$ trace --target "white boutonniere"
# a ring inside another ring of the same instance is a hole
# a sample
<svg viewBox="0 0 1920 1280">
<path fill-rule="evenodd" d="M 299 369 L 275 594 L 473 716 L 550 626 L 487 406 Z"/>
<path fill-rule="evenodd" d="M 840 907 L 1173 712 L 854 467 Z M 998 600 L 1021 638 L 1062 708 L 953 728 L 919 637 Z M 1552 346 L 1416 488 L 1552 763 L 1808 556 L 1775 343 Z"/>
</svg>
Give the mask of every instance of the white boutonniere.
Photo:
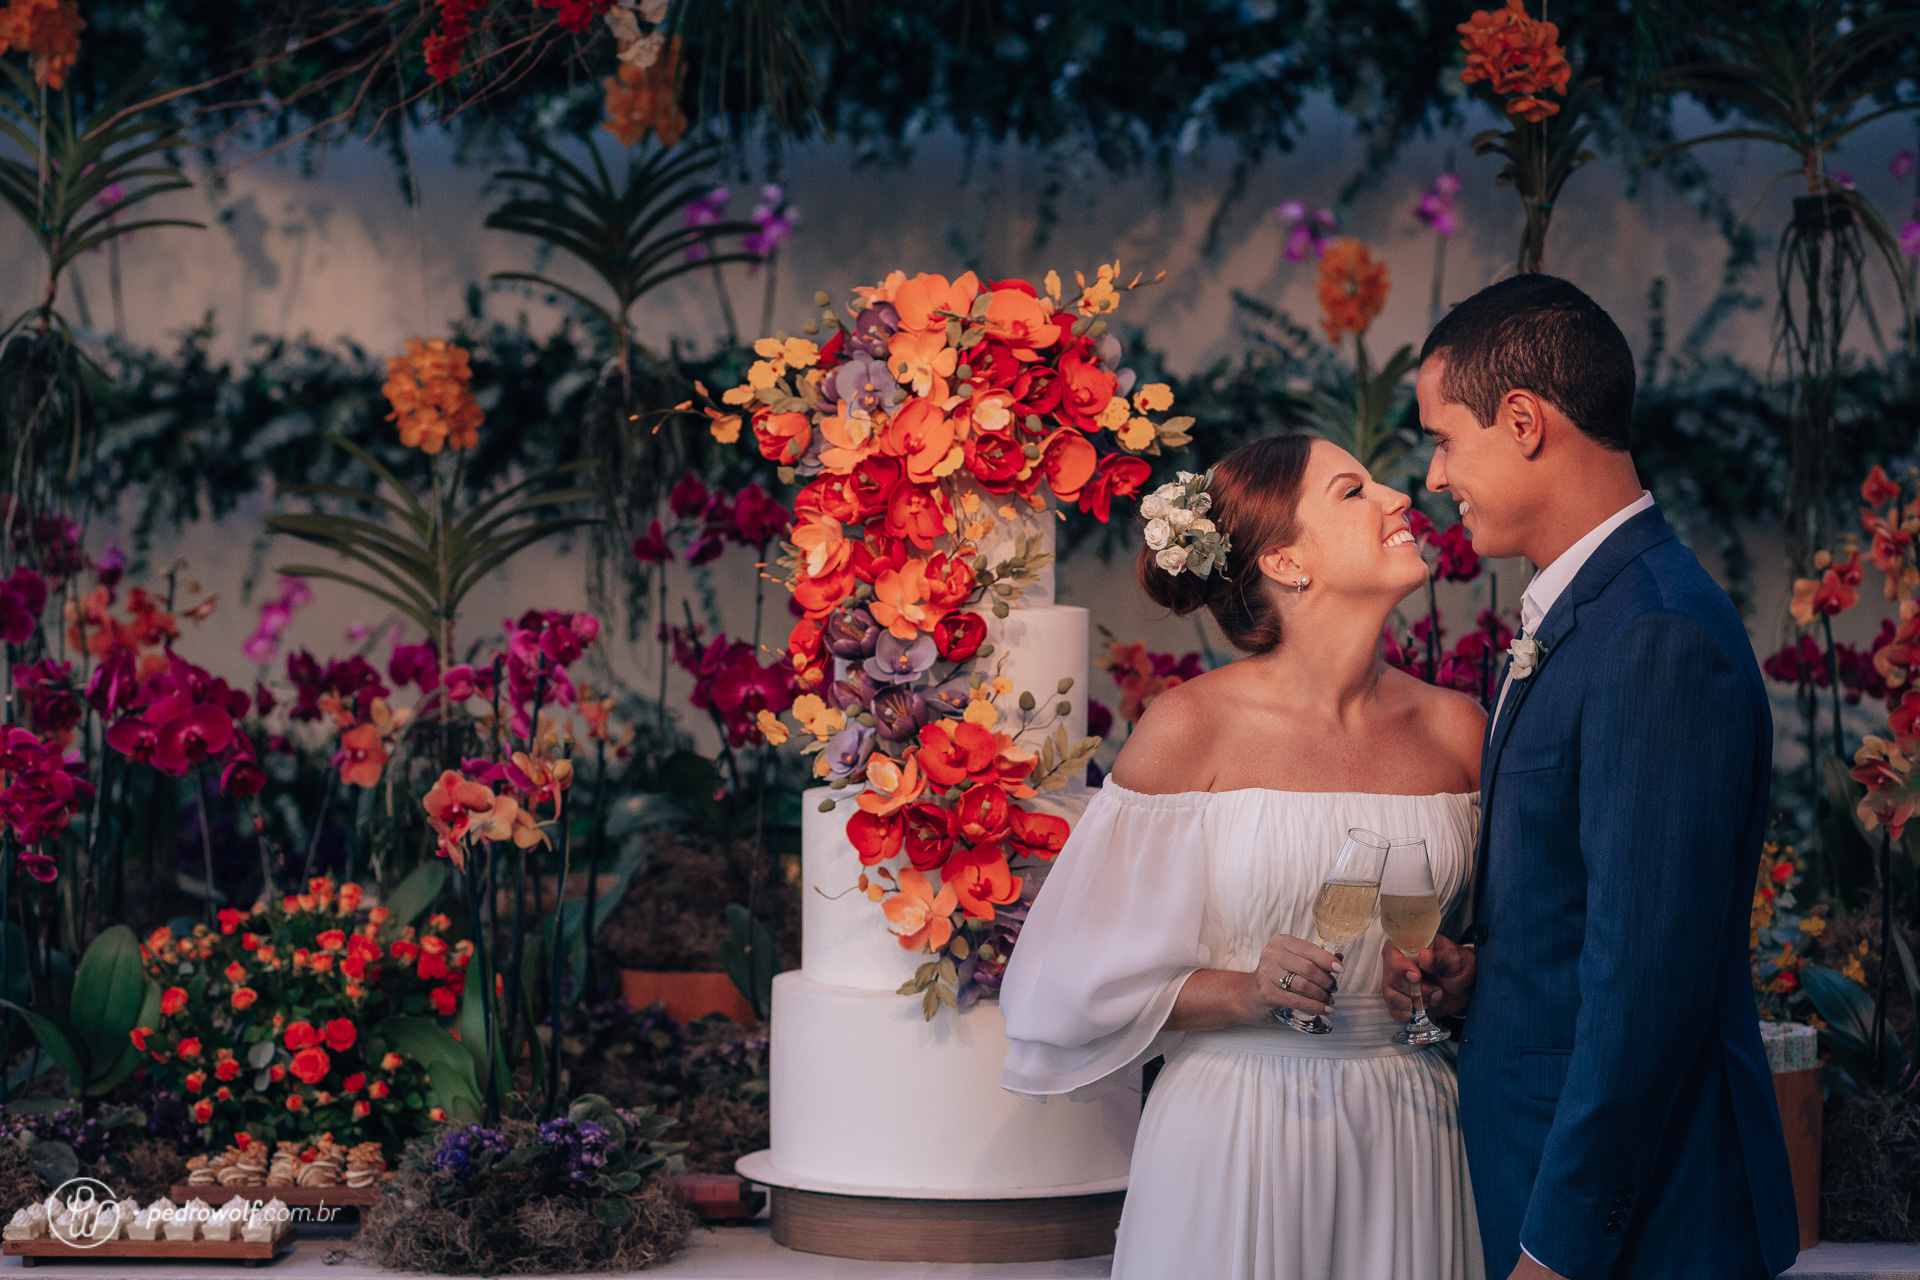
<svg viewBox="0 0 1920 1280">
<path fill-rule="evenodd" d="M 1537 668 L 1544 655 L 1543 647 L 1534 639 L 1526 636 L 1519 636 L 1512 641 L 1508 649 L 1511 676 L 1516 681 L 1528 679 Z"/>
</svg>

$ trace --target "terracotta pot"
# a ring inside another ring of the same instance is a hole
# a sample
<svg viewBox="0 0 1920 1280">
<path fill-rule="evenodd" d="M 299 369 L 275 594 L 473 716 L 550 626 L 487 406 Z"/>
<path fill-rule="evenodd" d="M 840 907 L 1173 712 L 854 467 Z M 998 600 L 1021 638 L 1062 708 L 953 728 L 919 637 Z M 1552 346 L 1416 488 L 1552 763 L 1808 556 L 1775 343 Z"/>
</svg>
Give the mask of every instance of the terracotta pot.
<svg viewBox="0 0 1920 1280">
<path fill-rule="evenodd" d="M 1773 1073 L 1773 1077 L 1794 1187 L 1801 1249 L 1811 1249 L 1819 1240 L 1823 1120 L 1823 1068 L 1816 1066 L 1810 1069 Z"/>
<path fill-rule="evenodd" d="M 654 972 L 622 969 L 621 974 L 621 994 L 626 1004 L 637 1010 L 662 1001 L 669 1015 L 681 1021 L 688 1021 L 715 1012 L 723 1014 L 741 1026 L 752 1027 L 758 1022 L 751 1006 L 724 972 Z"/>
</svg>

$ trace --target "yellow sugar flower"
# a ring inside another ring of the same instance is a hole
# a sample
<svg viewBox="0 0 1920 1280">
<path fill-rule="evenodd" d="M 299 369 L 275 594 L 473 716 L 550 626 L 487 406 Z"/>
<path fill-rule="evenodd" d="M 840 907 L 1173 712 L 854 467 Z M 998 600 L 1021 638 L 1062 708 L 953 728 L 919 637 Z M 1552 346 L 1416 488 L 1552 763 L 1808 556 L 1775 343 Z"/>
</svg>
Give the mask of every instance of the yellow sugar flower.
<svg viewBox="0 0 1920 1280">
<path fill-rule="evenodd" d="M 1134 394 L 1133 400 L 1136 407 L 1141 413 L 1152 411 L 1163 411 L 1171 407 L 1174 399 L 1170 387 L 1163 383 L 1152 383 L 1140 387 Z"/>
<path fill-rule="evenodd" d="M 750 384 L 744 384 L 732 388 L 723 393 L 721 398 L 724 403 L 737 406 L 752 403 L 756 398 L 755 388 Z"/>
<path fill-rule="evenodd" d="M 763 736 L 769 744 L 777 746 L 786 742 L 790 736 L 789 729 L 769 710 L 763 709 L 758 712 L 756 722 Z"/>
<path fill-rule="evenodd" d="M 1097 417 L 1098 425 L 1107 430 L 1117 430 L 1124 426 L 1131 415 L 1127 400 L 1119 395 L 1111 398 Z"/>
<path fill-rule="evenodd" d="M 742 427 L 742 420 L 739 415 L 730 414 L 714 416 L 710 423 L 710 431 L 713 439 L 720 444 L 729 445 L 738 442 Z"/>
<path fill-rule="evenodd" d="M 1142 450 L 1152 443 L 1155 437 L 1155 428 L 1151 421 L 1141 416 L 1131 419 L 1118 434 L 1119 441 L 1124 448 L 1135 451 Z"/>
<path fill-rule="evenodd" d="M 784 371 L 784 367 L 778 367 L 772 362 L 764 360 L 753 363 L 748 372 L 748 383 L 753 389 L 758 390 L 772 387 Z"/>
<path fill-rule="evenodd" d="M 817 363 L 818 357 L 818 348 L 816 344 L 804 338 L 790 337 L 782 345 L 782 355 L 787 365 L 793 368 L 806 368 Z"/>
<path fill-rule="evenodd" d="M 988 728 L 994 727 L 998 720 L 998 712 L 990 701 L 971 701 L 966 709 L 963 718 L 966 722 Z"/>
</svg>

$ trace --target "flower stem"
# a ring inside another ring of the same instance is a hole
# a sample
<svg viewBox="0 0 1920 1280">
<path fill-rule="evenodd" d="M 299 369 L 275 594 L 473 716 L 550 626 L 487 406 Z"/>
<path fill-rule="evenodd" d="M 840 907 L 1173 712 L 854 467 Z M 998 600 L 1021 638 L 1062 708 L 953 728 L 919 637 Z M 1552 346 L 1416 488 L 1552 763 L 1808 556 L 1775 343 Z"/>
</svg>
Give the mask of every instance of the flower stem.
<svg viewBox="0 0 1920 1280">
<path fill-rule="evenodd" d="M 1847 759 L 1844 747 L 1844 736 L 1841 716 L 1842 698 L 1836 647 L 1833 639 L 1830 615 L 1823 612 L 1821 616 L 1828 659 L 1833 711 L 1834 752 L 1836 757 L 1842 761 Z"/>
<path fill-rule="evenodd" d="M 545 1114 L 549 1118 L 557 1115 L 560 1096 L 562 1021 L 561 1009 L 565 956 L 562 946 L 562 925 L 564 914 L 566 883 L 570 868 L 571 824 L 562 805 L 560 792 L 556 790 L 555 801 L 560 827 L 560 864 L 555 906 L 550 935 L 550 998 L 549 1017 L 551 1033 L 548 1046 L 549 1062 Z M 593 905 L 590 897 L 584 905 L 590 914 Z"/>
<path fill-rule="evenodd" d="M 207 795 L 203 768 L 196 764 L 193 774 L 196 787 L 206 889 L 205 904 L 208 925 L 212 928 L 216 924 L 214 872 L 210 836 L 211 815 Z"/>
</svg>

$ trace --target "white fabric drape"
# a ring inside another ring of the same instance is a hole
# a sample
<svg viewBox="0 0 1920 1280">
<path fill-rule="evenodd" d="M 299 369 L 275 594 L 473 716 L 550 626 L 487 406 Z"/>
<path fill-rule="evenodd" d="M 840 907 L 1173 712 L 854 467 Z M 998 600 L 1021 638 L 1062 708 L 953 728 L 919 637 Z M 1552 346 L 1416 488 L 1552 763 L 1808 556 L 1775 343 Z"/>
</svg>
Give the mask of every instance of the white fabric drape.
<svg viewBox="0 0 1920 1280">
<path fill-rule="evenodd" d="M 1203 823 L 1209 797 L 1205 792 L 1151 797 L 1109 784 L 1101 788 L 1077 823 L 1025 922 L 1003 981 L 1000 1000 L 1011 1045 L 1003 1072 L 1003 1087 L 1033 1098 L 1085 1090 L 1178 1045 L 1178 1034 L 1160 1032 L 1188 975 L 1210 964 L 1210 951 L 1200 940 L 1208 884 Z"/>
<path fill-rule="evenodd" d="M 1330 1035 L 1307 1036 L 1276 1025 L 1170 1035 L 1162 1030 L 1183 981 L 1197 968 L 1249 971 L 1274 933 L 1313 939 L 1311 906 L 1350 827 L 1426 839 L 1444 912 L 1453 916 L 1465 900 L 1478 817 L 1477 797 L 1294 793 L 1260 790 L 1149 796 L 1107 783 L 1080 822 L 1036 903 L 1013 955 L 1001 999 L 1012 1044 L 1002 1078 L 1008 1088 L 1037 1097 L 1090 1090 L 1157 1052 L 1168 1055 L 1141 1118 L 1112 1274 L 1118 1280 L 1484 1280 L 1484 1267 L 1457 1115 L 1457 1091 L 1448 1046 L 1398 1047 L 1380 990 L 1382 932 L 1377 921 L 1347 956 Z"/>
</svg>

